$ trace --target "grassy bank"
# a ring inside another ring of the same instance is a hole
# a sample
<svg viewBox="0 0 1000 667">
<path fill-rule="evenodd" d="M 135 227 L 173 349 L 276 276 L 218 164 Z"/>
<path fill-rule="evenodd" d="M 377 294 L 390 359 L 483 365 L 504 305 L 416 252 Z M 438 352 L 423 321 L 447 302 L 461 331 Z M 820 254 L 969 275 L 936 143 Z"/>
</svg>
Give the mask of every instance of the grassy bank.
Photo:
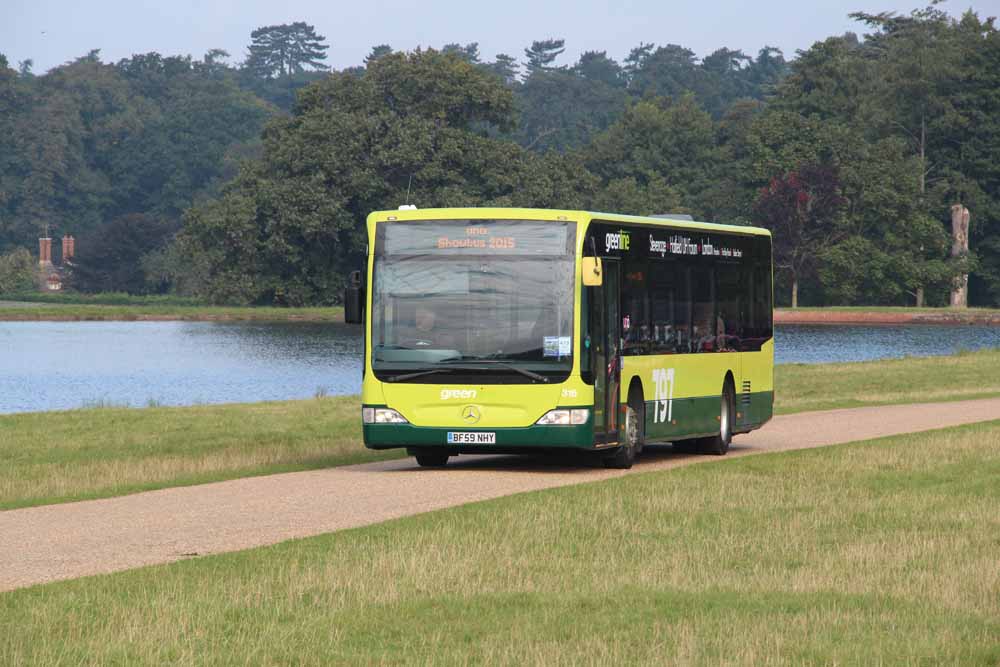
<svg viewBox="0 0 1000 667">
<path fill-rule="evenodd" d="M 951 308 L 870 307 L 825 307 L 821 308 L 783 308 L 775 310 L 775 322 L 778 326 L 794 324 L 841 325 L 936 325 L 951 326 L 974 325 L 1000 326 L 1000 309 L 980 308 L 955 309 Z"/>
<path fill-rule="evenodd" d="M 44 292 L 33 291 L 6 295 L 0 295 L 0 300 L 14 301 L 24 304 L 62 304 L 85 305 L 128 305 L 139 306 L 162 305 L 185 306 L 199 306 L 208 305 L 202 300 L 191 297 L 185 297 L 174 295 L 134 295 L 122 292 L 106 292 L 90 294 L 70 291 Z"/>
<path fill-rule="evenodd" d="M 908 403 L 962 400 L 1000 395 L 1000 349 L 941 356 L 831 364 L 784 364 L 775 366 L 776 412 L 783 414 L 813 410 Z"/>
<path fill-rule="evenodd" d="M 163 303 L 113 305 L 82 303 L 16 303 L 0 301 L 0 321 L 185 321 L 343 321 L 343 307 L 307 308 L 198 306 Z"/>
<path fill-rule="evenodd" d="M 511 497 L 269 547 L 0 594 L 0 664 L 377 664 L 788 664 L 996 664 L 1000 659 L 1000 572 L 995 565 L 1000 533 L 1000 421 L 943 431 L 830 448 L 745 458 Z"/>
<path fill-rule="evenodd" d="M 0 509 L 130 493 L 134 491 L 366 461 L 402 454 L 397 450 L 381 454 L 364 449 L 361 442 L 358 397 L 339 397 L 301 401 L 166 408 L 107 408 L 0 416 Z M 912 402 L 956 400 L 1000 395 L 1000 350 L 940 357 L 844 364 L 812 365 L 784 365 L 776 367 L 777 413 Z"/>
<path fill-rule="evenodd" d="M 178 408 L 102 408 L 0 416 L 0 509 L 87 498 L 114 496 L 142 490 L 207 482 L 250 475 L 308 469 L 362 462 L 392 456 L 363 449 L 357 396 L 268 403 L 201 406 Z"/>
<path fill-rule="evenodd" d="M 782 312 L 868 312 L 891 313 L 913 313 L 924 314 L 947 313 L 966 313 L 990 315 L 1000 315 L 1000 309 L 979 307 L 960 308 L 942 307 L 921 307 L 883 306 L 842 306 L 804 307 L 797 308 L 781 307 L 775 309 Z"/>
</svg>

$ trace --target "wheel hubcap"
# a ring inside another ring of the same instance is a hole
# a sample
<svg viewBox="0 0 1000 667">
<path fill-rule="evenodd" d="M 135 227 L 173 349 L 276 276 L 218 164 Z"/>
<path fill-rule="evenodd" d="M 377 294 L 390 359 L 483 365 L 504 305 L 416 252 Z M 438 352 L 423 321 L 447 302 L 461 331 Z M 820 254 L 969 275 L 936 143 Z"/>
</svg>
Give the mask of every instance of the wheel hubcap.
<svg viewBox="0 0 1000 667">
<path fill-rule="evenodd" d="M 636 447 L 638 443 L 638 416 L 636 411 L 631 408 L 627 408 L 627 439 L 630 447 Z"/>
<path fill-rule="evenodd" d="M 728 439 L 729 431 L 729 407 L 727 399 L 725 395 L 723 395 L 721 408 L 720 429 L 720 435 L 724 442 Z"/>
</svg>

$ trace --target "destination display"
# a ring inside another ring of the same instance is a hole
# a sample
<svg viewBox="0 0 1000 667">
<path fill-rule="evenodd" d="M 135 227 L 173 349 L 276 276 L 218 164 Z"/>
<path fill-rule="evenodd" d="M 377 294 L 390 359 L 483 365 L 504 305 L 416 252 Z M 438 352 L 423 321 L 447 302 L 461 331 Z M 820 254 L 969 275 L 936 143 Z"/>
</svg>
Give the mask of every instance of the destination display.
<svg viewBox="0 0 1000 667">
<path fill-rule="evenodd" d="M 572 252 L 572 231 L 568 222 L 517 221 L 513 220 L 450 220 L 440 221 L 400 222 L 380 225 L 377 252 L 384 255 L 526 255 L 530 256 L 547 255 L 565 255 Z"/>
</svg>

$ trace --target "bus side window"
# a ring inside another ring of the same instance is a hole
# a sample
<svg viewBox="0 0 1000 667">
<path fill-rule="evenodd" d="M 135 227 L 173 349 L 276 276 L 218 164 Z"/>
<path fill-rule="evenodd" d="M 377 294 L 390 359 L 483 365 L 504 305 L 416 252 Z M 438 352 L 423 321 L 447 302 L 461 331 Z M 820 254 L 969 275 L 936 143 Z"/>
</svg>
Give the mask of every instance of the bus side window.
<svg viewBox="0 0 1000 667">
<path fill-rule="evenodd" d="M 705 268 L 698 268 L 692 271 L 692 294 L 693 298 L 692 329 L 692 352 L 716 352 L 716 338 L 717 322 L 714 293 L 714 270 Z"/>
<path fill-rule="evenodd" d="M 683 352 L 687 337 L 687 327 L 681 323 L 683 318 L 681 314 L 686 298 L 684 281 L 685 275 L 675 261 L 653 259 L 649 263 L 649 289 L 651 324 L 651 349 L 654 354 L 671 354 Z"/>
<path fill-rule="evenodd" d="M 621 301 L 622 335 L 624 341 L 623 354 L 632 356 L 648 354 L 653 339 L 648 315 L 648 296 L 649 286 L 647 274 L 648 263 L 641 260 L 629 260 L 623 265 L 624 271 Z"/>
<path fill-rule="evenodd" d="M 737 351 L 742 349 L 742 338 L 743 334 L 747 284 L 741 280 L 740 264 L 735 263 L 720 263 L 716 268 L 717 284 L 718 350 L 723 351 Z"/>
</svg>

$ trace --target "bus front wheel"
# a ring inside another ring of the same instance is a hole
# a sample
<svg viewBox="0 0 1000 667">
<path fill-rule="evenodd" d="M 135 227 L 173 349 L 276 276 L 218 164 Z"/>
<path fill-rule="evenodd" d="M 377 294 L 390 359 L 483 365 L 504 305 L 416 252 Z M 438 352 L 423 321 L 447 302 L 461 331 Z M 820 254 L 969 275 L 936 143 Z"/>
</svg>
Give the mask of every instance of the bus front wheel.
<svg viewBox="0 0 1000 667">
<path fill-rule="evenodd" d="M 417 464 L 421 467 L 445 467 L 450 456 L 445 452 L 432 449 L 416 449 L 407 451 L 415 456 Z"/>
<path fill-rule="evenodd" d="M 608 468 L 627 469 L 631 468 L 643 447 L 644 441 L 644 404 L 641 393 L 634 392 L 630 395 L 626 411 L 626 415 L 624 427 L 624 441 L 612 456 L 603 459 L 603 465 Z"/>
</svg>

